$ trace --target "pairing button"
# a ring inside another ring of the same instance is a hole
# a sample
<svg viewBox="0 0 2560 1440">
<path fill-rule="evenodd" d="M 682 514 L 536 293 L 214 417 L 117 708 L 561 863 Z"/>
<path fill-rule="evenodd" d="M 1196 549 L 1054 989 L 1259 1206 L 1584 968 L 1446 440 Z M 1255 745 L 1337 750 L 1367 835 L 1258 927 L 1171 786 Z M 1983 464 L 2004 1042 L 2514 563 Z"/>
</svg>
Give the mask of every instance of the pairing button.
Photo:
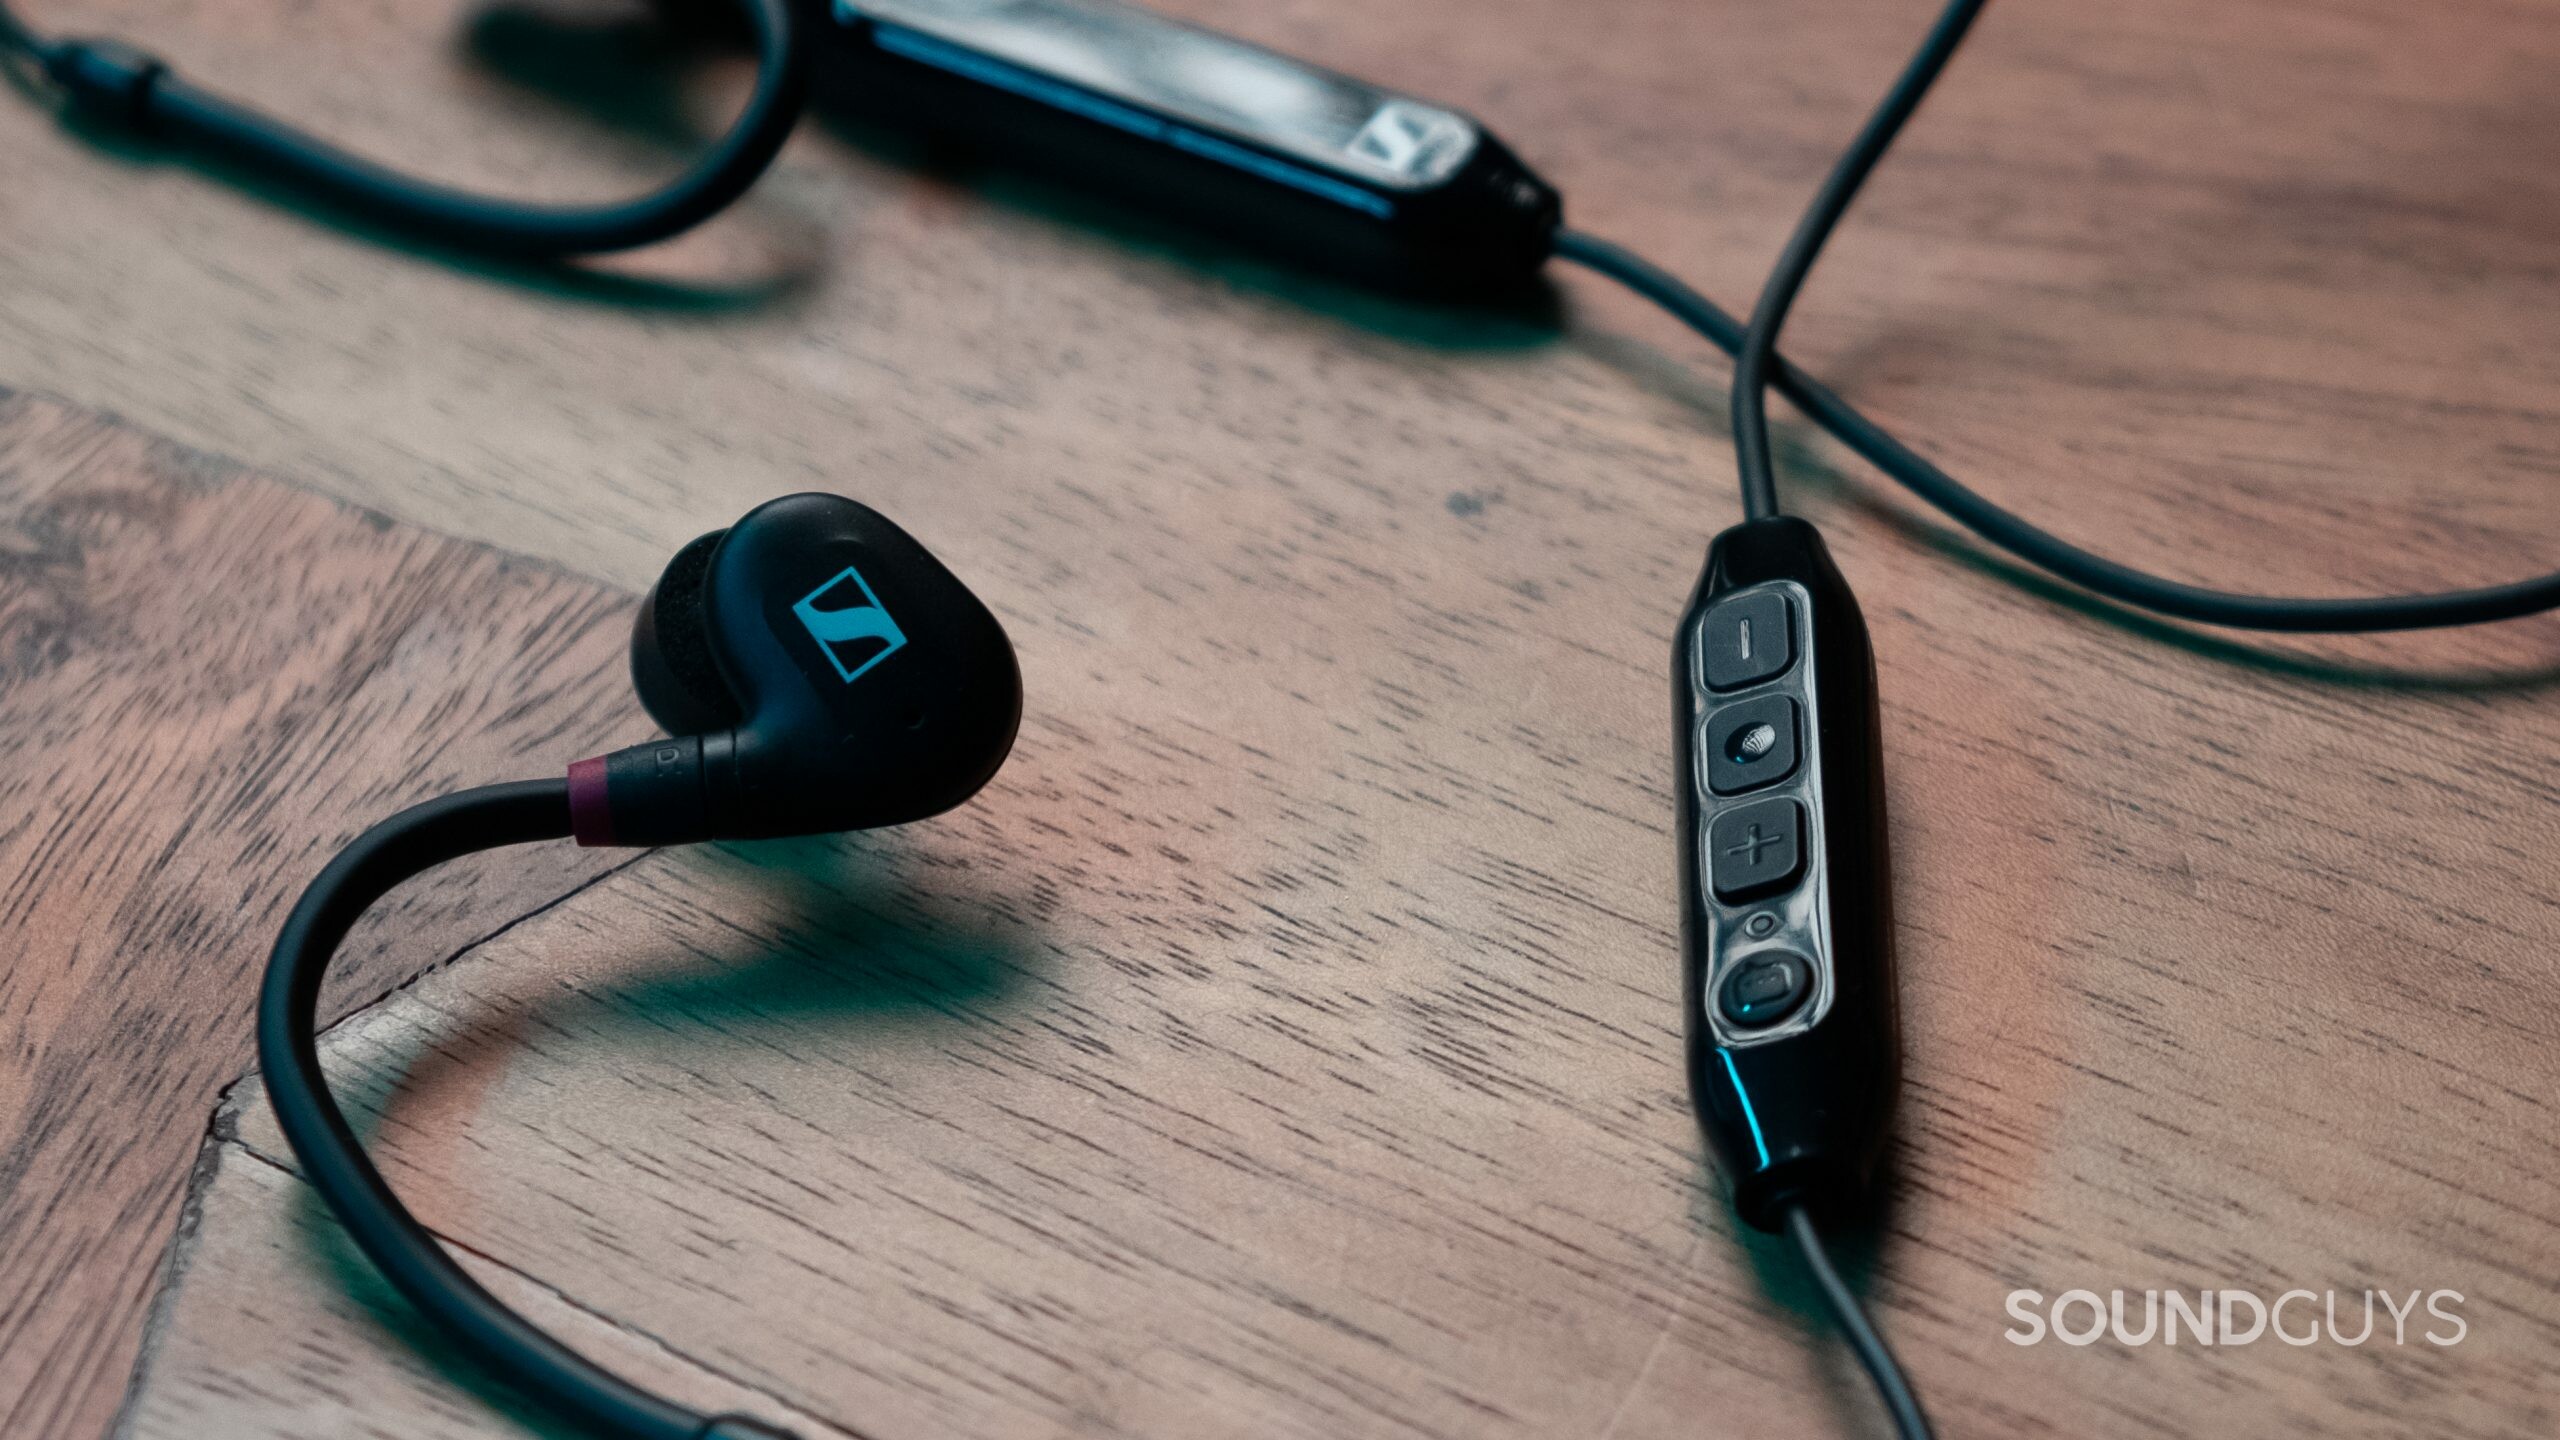
<svg viewBox="0 0 2560 1440">
<path fill-rule="evenodd" d="M 1802 957 L 1781 951 L 1769 951 L 1748 956 L 1728 970 L 1719 987 L 1717 1001 L 1724 1018 L 1737 1028 L 1762 1029 L 1779 1023 L 1800 1008 L 1814 989 L 1812 968 Z"/>
</svg>

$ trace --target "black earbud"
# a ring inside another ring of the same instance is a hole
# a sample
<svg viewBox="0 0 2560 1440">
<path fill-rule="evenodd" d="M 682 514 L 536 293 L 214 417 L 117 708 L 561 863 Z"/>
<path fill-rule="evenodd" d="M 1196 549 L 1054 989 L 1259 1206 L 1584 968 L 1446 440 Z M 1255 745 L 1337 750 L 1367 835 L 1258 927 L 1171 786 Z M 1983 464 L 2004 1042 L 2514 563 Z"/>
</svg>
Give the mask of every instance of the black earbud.
<svg viewBox="0 0 2560 1440">
<path fill-rule="evenodd" d="M 876 828 L 924 818 L 964 802 L 992 777 L 1010 750 L 1021 717 L 1021 679 L 1009 639 L 985 604 L 917 541 L 872 509 L 835 495 L 800 494 L 773 501 L 679 550 L 640 607 L 631 650 L 635 684 L 645 709 L 672 737 L 578 762 L 569 771 L 575 837 L 584 845 L 652 845 Z"/>
</svg>

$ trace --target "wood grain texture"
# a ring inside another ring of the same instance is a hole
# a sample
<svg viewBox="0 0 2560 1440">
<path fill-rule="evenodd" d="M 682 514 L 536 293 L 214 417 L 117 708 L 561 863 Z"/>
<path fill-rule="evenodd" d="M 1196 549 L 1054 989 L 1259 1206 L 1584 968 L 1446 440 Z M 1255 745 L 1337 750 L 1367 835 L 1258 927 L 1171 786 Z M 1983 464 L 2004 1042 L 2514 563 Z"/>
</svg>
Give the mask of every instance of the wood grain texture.
<svg viewBox="0 0 2560 1440">
<path fill-rule="evenodd" d="M 541 1430 L 545 1417 L 500 1394 L 462 1389 L 445 1376 L 462 1361 L 391 1293 L 313 1196 L 293 1176 L 234 1143 L 209 1143 L 186 1236 L 188 1273 L 249 1279 L 263 1287 L 251 1315 L 229 1312 L 242 1296 L 227 1285 L 201 1284 L 173 1290 L 149 1364 L 166 1382 L 151 1391 L 151 1403 L 130 1412 L 120 1434 L 180 1440 L 237 1430 L 244 1411 L 263 1411 L 275 1440 L 347 1440 L 391 1434 L 446 1440 L 477 1440 L 509 1420 Z M 810 1440 L 846 1440 L 845 1435 L 684 1361 L 644 1335 L 586 1311 L 504 1268 L 465 1254 L 461 1262 L 480 1283 L 560 1337 L 701 1408 L 719 1411 L 751 1406 L 800 1430 Z M 291 1394 L 269 1392 L 273 1346 L 308 1346 L 311 1367 L 296 1370 Z M 492 1420 L 491 1400 L 503 1406 L 504 1421 Z M 316 1389 L 307 1382 L 325 1368 L 326 1383 Z"/>
<path fill-rule="evenodd" d="M 589 753 L 635 716 L 618 671 L 628 598 L 550 569 L 429 535 L 201 457 L 58 403 L 0 391 L 0 930 L 9 952 L 0 980 L 0 1433 L 28 1438 L 100 1434 L 120 1398 L 210 1101 L 250 1058 L 250 1009 L 268 944 L 290 901 L 336 848 L 384 812 L 428 794 Z M 371 999 L 465 943 L 601 872 L 597 858 L 558 851 L 508 865 L 472 865 L 405 893 L 359 932 L 323 1000 L 331 1015 Z"/>
<path fill-rule="evenodd" d="M 1017 184 L 929 168 L 874 137 L 811 125 L 743 207 L 695 236 L 608 269 L 672 286 L 526 284 L 354 237 L 174 164 L 102 152 L 18 104 L 1 105 L 0 382 L 39 385 L 431 526 L 644 584 L 671 546 L 775 493 L 816 483 L 855 487 L 904 517 L 954 517 L 939 541 L 991 566 L 1004 549 L 997 498 L 1086 495 L 1182 517 L 1236 486 L 1325 504 L 1339 488 L 1490 495 L 1509 482 L 1585 486 L 1702 540 L 1735 514 L 1712 389 L 1629 387 L 1657 344 L 1696 364 L 1701 348 L 1632 303 L 1569 273 L 1567 331 L 1464 321 L 1370 301 Z M 2418 13 L 2348 0 L 2149 0 L 2120 6 L 2006 5 L 1990 15 L 1838 239 L 1791 327 L 1791 350 L 1991 492 L 2133 562 L 2277 589 L 2486 579 L 2552 563 L 2560 290 L 2550 271 L 2560 30 L 2543 4 L 2453 0 Z M 1577 222 L 1657 256 L 1741 308 L 1812 186 L 1925 23 L 1909 0 L 1212 4 L 1170 7 L 1481 113 L 1563 189 Z M 466 7 L 352 0 L 319 17 L 256 0 L 54 0 L 39 19 L 144 38 L 201 78 L 302 116 L 386 160 L 517 193 L 602 195 L 661 173 L 717 121 L 735 66 L 685 87 L 599 4 L 568 34 L 526 38 Z M 1794 494 L 1827 519 L 1840 500 L 1799 471 Z"/>
<path fill-rule="evenodd" d="M 1392 696 L 1337 707 L 1339 750 L 1242 731 L 1103 737 L 1093 716 L 1038 720 L 994 793 L 947 823 L 859 841 L 661 855 L 519 927 L 334 1033 L 330 1063 L 369 1111 L 386 1171 L 444 1234 L 715 1372 L 864 1435 L 1467 1435 L 1860 1433 L 1870 1417 L 1841 1356 L 1809 1340 L 1804 1294 L 1783 1254 L 1735 1230 L 1700 1163 L 1678 1071 L 1667 898 L 1647 860 L 1662 836 L 1596 776 L 1539 791 L 1535 752 L 1471 730 L 1494 704 L 1480 695 L 1406 715 Z M 2547 1419 L 2560 1187 L 2549 1127 L 2560 1002 L 2549 786 L 2524 772 L 2554 741 L 2532 704 L 2399 697 L 2312 715 L 2289 683 L 2206 683 L 2212 662 L 2180 656 L 2021 750 L 2051 772 L 1904 819 L 1915 1097 L 1876 1297 L 1951 1428 L 1967 1433 L 2534 1436 Z M 2473 1329 L 2459 1347 L 2083 1350 L 2006 1344 L 2008 1290 L 2457 1288 Z M 1953 678 L 1893 688 L 1911 714 L 1891 762 L 1903 796 L 1961 793 L 1973 757 L 2014 741 Z M 217 1434 L 302 1425 L 351 1337 L 284 1334 Z M 2048 650 L 2046 670 L 2132 679 L 2139 643 L 2095 627 Z M 248 1324 L 287 1276 L 268 1266 L 188 1280 L 236 1296 L 217 1328 Z M 1604 754 L 1639 737 L 1529 705 L 1556 750 Z M 1949 849 L 1971 806 L 2010 804 L 2026 823 L 1992 854 Z M 1110 753 L 1133 747 L 1190 760 L 1185 787 L 1112 774 Z M 2287 767 L 2368 781 L 2306 814 Z M 241 1143 L 285 1163 L 256 1093 L 241 1101 Z M 154 1371 L 140 1413 L 202 1400 Z M 1468 667 L 1522 685 L 1535 655 Z M 1882 628 L 1908 654 L 1929 634 L 1901 616 Z"/>
<path fill-rule="evenodd" d="M 404 517 L 639 585 L 677 543 L 779 490 L 826 484 L 889 510 L 988 595 L 1023 649 L 1031 711 L 1022 751 L 983 802 L 945 823 L 852 846 L 654 859 L 486 948 L 429 1010 L 422 991 L 342 1032 L 336 1062 L 373 1092 L 422 1065 L 383 1134 L 395 1180 L 468 1246 L 709 1368 L 866 1434 L 1831 1434 L 1871 1418 L 1782 1257 L 1731 1235 L 1676 1081 L 1663 644 L 1708 536 L 1735 518 L 1713 369 L 1666 321 L 1568 275 L 1560 328 L 1394 307 L 819 125 L 734 217 L 592 284 L 533 286 L 375 247 L 169 166 L 117 163 L 1 107 L 0 378 L 34 378 Z M 2548 1435 L 2554 1165 L 2553 621 L 2439 635 L 2238 647 L 2117 622 L 2002 572 L 1888 502 L 1821 440 L 1790 431 L 1789 497 L 1830 534 L 1878 632 L 1895 818 L 1911 1083 L 1902 1181 L 1874 1292 L 1954 1434 Z M 1996 7 L 1815 277 L 1790 348 L 1987 491 L 2129 562 L 2281 592 L 2483 582 L 2553 565 L 2560 392 L 2551 6 L 2148 3 Z M 1813 182 L 1926 19 L 1908 3 L 1281 3 L 1174 8 L 1483 114 L 1564 189 L 1576 217 L 1742 303 Z M 526 191 L 628 182 L 711 124 L 728 72 L 688 90 L 610 37 L 541 69 L 485 25 L 462 58 L 434 7 L 104 0 L 88 14 L 394 159 Z M 2010 1287 L 2461 1288 L 2474 1330 L 2457 1349 L 2018 1349 L 1999 1339 Z M 259 1312 L 289 1274 L 246 1263 L 190 1269 L 162 1353 L 209 1353 L 208 1325 L 275 1337 L 254 1398 L 205 1397 L 202 1367 L 156 1367 L 133 1412 L 245 1437 L 308 1422 L 366 1337 Z M 630 75 L 611 128 L 562 94 Z M 386 1398 L 388 1434 L 447 1423 Z"/>
</svg>

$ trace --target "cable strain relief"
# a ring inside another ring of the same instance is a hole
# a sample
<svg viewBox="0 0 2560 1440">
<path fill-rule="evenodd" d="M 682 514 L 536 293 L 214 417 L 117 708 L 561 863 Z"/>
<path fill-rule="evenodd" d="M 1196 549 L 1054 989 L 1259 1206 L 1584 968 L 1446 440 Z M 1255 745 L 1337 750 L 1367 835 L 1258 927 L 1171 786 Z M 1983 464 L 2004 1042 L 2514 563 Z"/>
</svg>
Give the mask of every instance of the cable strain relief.
<svg viewBox="0 0 2560 1440">
<path fill-rule="evenodd" d="M 695 1440 L 801 1440 L 797 1433 L 761 1422 L 750 1417 L 734 1414 L 709 1417 L 696 1433 Z"/>
<path fill-rule="evenodd" d="M 1735 1185 L 1735 1207 L 1747 1225 L 1764 1233 L 1776 1234 L 1784 1231 L 1786 1213 L 1800 1207 L 1816 1217 L 1829 1216 L 1844 1206 L 1847 1198 L 1835 1175 L 1826 1166 L 1796 1162 L 1743 1178 Z"/>
<path fill-rule="evenodd" d="M 580 847 L 611 847 L 617 844 L 610 804 L 606 757 L 598 756 L 574 761 L 567 772 L 568 798 L 573 839 Z"/>
<path fill-rule="evenodd" d="M 43 70 L 82 115 L 135 131 L 152 130 L 156 118 L 155 93 L 161 81 L 172 72 L 162 60 L 123 42 L 109 39 L 80 39 L 56 42 L 43 55 Z"/>
<path fill-rule="evenodd" d="M 710 836 L 701 738 L 681 737 L 650 742 L 573 763 L 567 774 L 572 835 L 581 846 L 644 847 L 695 842 Z"/>
</svg>

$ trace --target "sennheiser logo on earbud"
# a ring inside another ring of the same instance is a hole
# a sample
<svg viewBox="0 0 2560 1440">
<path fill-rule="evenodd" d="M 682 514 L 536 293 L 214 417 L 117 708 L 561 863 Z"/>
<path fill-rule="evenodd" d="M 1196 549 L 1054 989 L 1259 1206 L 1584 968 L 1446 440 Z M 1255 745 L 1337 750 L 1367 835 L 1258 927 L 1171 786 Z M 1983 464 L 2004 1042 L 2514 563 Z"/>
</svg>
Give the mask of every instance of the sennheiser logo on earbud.
<svg viewBox="0 0 2560 1440">
<path fill-rule="evenodd" d="M 908 643 L 906 635 L 884 607 L 857 568 L 849 567 L 793 604 L 793 611 L 844 682 L 852 682 Z"/>
</svg>

